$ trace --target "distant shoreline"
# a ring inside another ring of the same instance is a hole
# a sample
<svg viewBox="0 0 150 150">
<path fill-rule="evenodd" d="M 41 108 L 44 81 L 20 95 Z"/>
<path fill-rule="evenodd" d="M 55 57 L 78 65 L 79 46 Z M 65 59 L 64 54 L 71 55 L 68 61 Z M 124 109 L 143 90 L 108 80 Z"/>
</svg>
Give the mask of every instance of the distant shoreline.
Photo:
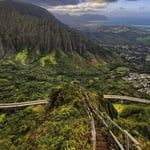
<svg viewBox="0 0 150 150">
<path fill-rule="evenodd" d="M 118 26 L 122 25 L 125 26 L 132 27 L 140 29 L 147 31 L 150 31 L 150 23 L 147 24 L 147 23 L 138 22 L 134 23 L 136 22 L 126 21 L 122 21 L 118 20 L 120 21 L 116 20 L 99 20 L 95 21 L 96 20 L 92 21 L 89 21 L 89 24 L 97 25 L 101 25 L 114 26 Z"/>
</svg>

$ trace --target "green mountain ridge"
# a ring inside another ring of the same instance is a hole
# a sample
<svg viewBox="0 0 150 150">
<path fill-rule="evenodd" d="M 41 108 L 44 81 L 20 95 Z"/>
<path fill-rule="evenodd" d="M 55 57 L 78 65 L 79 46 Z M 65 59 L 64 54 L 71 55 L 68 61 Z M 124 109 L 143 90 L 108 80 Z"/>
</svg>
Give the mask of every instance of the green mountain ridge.
<svg viewBox="0 0 150 150">
<path fill-rule="evenodd" d="M 44 8 L 33 5 L 31 3 L 19 2 L 18 2 L 14 0 L 2 0 L 0 3 L 0 8 L 1 12 L 7 12 L 11 13 L 15 11 L 16 12 L 26 15 L 29 15 L 34 16 L 40 18 L 51 19 L 55 19 L 53 15 L 51 15 L 48 11 L 47 12 Z"/>
<path fill-rule="evenodd" d="M 88 59 L 89 63 L 93 58 L 99 63 L 103 63 L 106 61 L 115 61 L 114 57 L 116 56 L 113 53 L 103 49 L 86 38 L 80 31 L 74 30 L 65 25 L 61 23 L 52 15 L 46 10 L 37 6 L 31 4 L 12 1 L 0 1 L 0 54 L 1 58 L 7 58 L 15 60 L 20 60 L 22 64 L 29 63 L 40 62 L 43 67 L 45 64 L 49 64 L 56 65 L 57 61 L 54 59 L 63 59 L 62 63 L 67 58 L 69 63 L 75 56 L 79 61 L 82 60 L 86 65 Z M 78 64 L 76 60 L 77 66 L 76 64 L 77 69 L 79 64 Z M 90 56 L 86 58 L 87 53 Z M 59 56 L 56 58 L 55 55 Z M 26 59 L 27 61 L 23 60 Z"/>
</svg>

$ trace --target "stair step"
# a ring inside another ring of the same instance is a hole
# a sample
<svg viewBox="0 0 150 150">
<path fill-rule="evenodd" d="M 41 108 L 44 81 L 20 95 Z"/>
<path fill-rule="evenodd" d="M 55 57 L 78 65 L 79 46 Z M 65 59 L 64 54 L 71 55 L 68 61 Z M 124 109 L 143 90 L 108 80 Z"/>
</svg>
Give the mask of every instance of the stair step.
<svg viewBox="0 0 150 150">
<path fill-rule="evenodd" d="M 107 143 L 106 140 L 102 139 L 101 140 L 97 140 L 97 142 L 103 142 Z"/>
<path fill-rule="evenodd" d="M 102 136 L 96 136 L 96 138 L 104 138 L 106 141 L 106 138 Z"/>
<path fill-rule="evenodd" d="M 102 136 L 96 136 L 97 141 L 101 141 L 99 140 L 104 139 L 106 142 L 106 139 Z"/>
<path fill-rule="evenodd" d="M 103 149 L 108 150 L 108 148 L 109 147 L 105 146 L 96 145 L 97 150 L 99 150 Z"/>
<path fill-rule="evenodd" d="M 98 127 L 97 129 L 97 127 L 94 129 L 99 130 L 102 128 Z"/>
<path fill-rule="evenodd" d="M 97 146 L 97 150 L 102 150 L 100 149 L 108 150 L 108 147 L 101 146 Z"/>
<path fill-rule="evenodd" d="M 97 141 L 100 141 L 102 139 L 106 141 L 106 140 L 107 139 L 102 136 L 96 136 Z"/>
<path fill-rule="evenodd" d="M 97 146 L 97 150 L 102 150 L 100 149 L 108 150 L 108 147 L 105 147 Z"/>
<path fill-rule="evenodd" d="M 101 125 L 100 125 L 97 123 L 95 123 L 96 135 L 96 150 L 109 150 L 108 145 L 107 139 L 105 137 L 102 133 L 101 129 Z"/>
<path fill-rule="evenodd" d="M 98 142 L 95 144 L 100 145 L 107 145 L 107 143 L 105 142 Z"/>
</svg>

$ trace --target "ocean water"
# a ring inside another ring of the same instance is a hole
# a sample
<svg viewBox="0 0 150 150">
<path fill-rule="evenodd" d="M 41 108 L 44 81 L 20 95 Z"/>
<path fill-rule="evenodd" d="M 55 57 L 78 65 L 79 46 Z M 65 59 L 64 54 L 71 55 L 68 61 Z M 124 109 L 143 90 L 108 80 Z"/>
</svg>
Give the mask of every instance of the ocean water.
<svg viewBox="0 0 150 150">
<path fill-rule="evenodd" d="M 136 25 L 131 25 L 134 27 L 145 30 L 150 31 L 150 25 L 146 25 L 138 24 Z"/>
<path fill-rule="evenodd" d="M 134 27 L 140 29 L 148 31 L 150 31 L 150 20 L 123 20 L 117 19 L 114 19 L 110 20 L 106 20 L 102 21 L 104 20 L 91 21 L 88 23 L 95 25 L 104 25 L 115 26 L 122 25 L 130 27 Z"/>
</svg>

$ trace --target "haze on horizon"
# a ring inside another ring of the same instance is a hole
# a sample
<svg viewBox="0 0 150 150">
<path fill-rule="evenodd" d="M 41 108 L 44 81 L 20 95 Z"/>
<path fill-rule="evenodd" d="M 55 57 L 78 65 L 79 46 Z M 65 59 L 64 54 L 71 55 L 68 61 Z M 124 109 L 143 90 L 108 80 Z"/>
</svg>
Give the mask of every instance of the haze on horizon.
<svg viewBox="0 0 150 150">
<path fill-rule="evenodd" d="M 96 14 L 101 14 L 105 15 L 109 17 L 119 18 L 123 17 L 124 18 L 144 18 L 150 20 L 149 13 L 150 15 L 150 1 L 148 0 L 15 0 L 18 1 L 30 2 L 32 3 L 41 6 L 45 8 L 53 13 L 66 13 L 78 15 L 87 13 Z"/>
</svg>

